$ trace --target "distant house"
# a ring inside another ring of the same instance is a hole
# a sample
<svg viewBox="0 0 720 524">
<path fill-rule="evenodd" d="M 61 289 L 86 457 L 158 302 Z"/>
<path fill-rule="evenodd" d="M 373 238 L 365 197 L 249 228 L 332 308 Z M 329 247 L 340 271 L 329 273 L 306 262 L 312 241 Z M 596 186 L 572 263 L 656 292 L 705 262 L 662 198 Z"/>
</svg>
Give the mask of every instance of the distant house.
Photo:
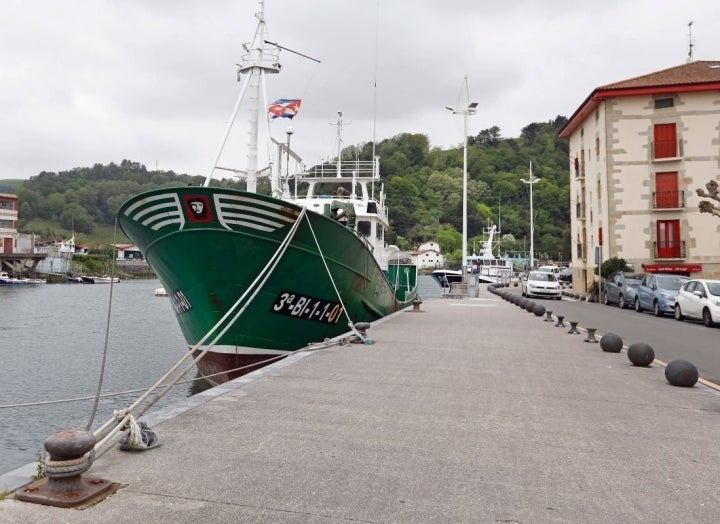
<svg viewBox="0 0 720 524">
<path fill-rule="evenodd" d="M 19 202 L 17 195 L 0 193 L 0 253 L 10 254 L 17 251 L 17 234 Z"/>
<path fill-rule="evenodd" d="M 117 252 L 117 257 L 115 258 L 119 261 L 140 261 L 144 260 L 144 255 L 136 245 L 132 244 L 115 244 L 114 246 Z"/>
<path fill-rule="evenodd" d="M 444 263 L 444 258 L 441 253 L 439 244 L 431 241 L 422 244 L 413 252 L 411 254 L 412 261 L 421 269 L 426 268 L 436 268 L 443 267 Z"/>
</svg>

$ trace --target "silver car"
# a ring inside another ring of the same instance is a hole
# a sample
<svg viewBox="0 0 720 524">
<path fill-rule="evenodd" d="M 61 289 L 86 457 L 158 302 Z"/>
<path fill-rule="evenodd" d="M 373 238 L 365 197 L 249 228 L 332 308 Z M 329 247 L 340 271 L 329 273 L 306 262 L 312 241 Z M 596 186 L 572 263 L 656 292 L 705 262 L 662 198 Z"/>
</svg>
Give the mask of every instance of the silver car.
<svg viewBox="0 0 720 524">
<path fill-rule="evenodd" d="M 621 308 L 634 307 L 637 289 L 645 274 L 639 273 L 640 274 L 619 271 L 612 274 L 607 280 L 605 284 L 604 304 L 609 305 L 615 303 Z"/>
</svg>

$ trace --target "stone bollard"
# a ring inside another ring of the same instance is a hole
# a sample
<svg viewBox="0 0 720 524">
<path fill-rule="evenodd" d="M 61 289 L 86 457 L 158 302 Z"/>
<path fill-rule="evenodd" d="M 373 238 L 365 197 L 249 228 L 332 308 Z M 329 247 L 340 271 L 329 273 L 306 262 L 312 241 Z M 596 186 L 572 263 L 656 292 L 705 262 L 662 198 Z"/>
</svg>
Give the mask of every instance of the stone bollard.
<svg viewBox="0 0 720 524">
<path fill-rule="evenodd" d="M 621 337 L 613 333 L 607 333 L 601 337 L 600 342 L 601 351 L 613 353 L 618 353 L 622 350 L 623 346 L 623 342 Z"/>
<path fill-rule="evenodd" d="M 598 343 L 598 341 L 595 337 L 596 328 L 586 328 L 587 332 L 587 335 L 585 340 L 584 338 L 584 342 L 593 343 Z"/>
<path fill-rule="evenodd" d="M 96 437 L 90 432 L 78 430 L 67 430 L 50 436 L 45 441 L 45 448 L 51 458 L 45 463 L 46 478 L 38 480 L 19 489 L 15 493 L 15 498 L 22 501 L 64 508 L 76 507 L 102 496 L 108 495 L 114 485 L 107 480 L 90 478 L 82 478 L 82 474 L 91 466 Z"/>
<path fill-rule="evenodd" d="M 654 361 L 655 356 L 653 348 L 649 344 L 640 342 L 638 343 L 634 343 L 629 346 L 627 353 L 628 358 L 634 366 L 647 367 Z"/>
<path fill-rule="evenodd" d="M 672 385 L 680 387 L 693 387 L 696 383 L 698 381 L 699 375 L 697 368 L 691 363 L 685 360 L 674 360 L 668 364 L 665 370 L 665 376 L 668 382 Z"/>
<path fill-rule="evenodd" d="M 569 329 L 568 334 L 580 334 L 577 328 L 578 321 L 569 321 L 571 326 L 570 331 Z"/>
<path fill-rule="evenodd" d="M 546 311 L 546 308 L 541 304 L 535 304 L 532 311 L 534 315 L 540 317 L 544 315 Z"/>
<path fill-rule="evenodd" d="M 552 322 L 553 320 L 552 315 L 552 311 L 548 310 L 546 312 L 546 316 L 545 321 L 548 322 Z"/>
<path fill-rule="evenodd" d="M 555 327 L 566 327 L 566 326 L 563 321 L 565 317 L 562 315 L 557 315 L 557 322 L 555 325 Z"/>
<path fill-rule="evenodd" d="M 412 312 L 422 312 L 420 309 L 420 305 L 422 304 L 422 300 L 420 298 L 416 298 L 413 302 L 413 307 Z"/>
</svg>

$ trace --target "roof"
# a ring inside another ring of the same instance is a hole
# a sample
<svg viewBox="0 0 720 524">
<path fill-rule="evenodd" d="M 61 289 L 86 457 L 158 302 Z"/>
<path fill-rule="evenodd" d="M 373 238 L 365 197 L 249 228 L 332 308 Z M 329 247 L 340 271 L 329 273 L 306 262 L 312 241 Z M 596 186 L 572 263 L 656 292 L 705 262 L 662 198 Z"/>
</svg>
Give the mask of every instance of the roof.
<svg viewBox="0 0 720 524">
<path fill-rule="evenodd" d="M 692 62 L 598 87 L 589 95 L 568 121 L 560 132 L 558 136 L 566 138 L 592 113 L 600 102 L 606 99 L 625 96 L 652 95 L 666 93 L 695 92 L 699 91 L 720 90 L 720 61 L 695 61 Z"/>
</svg>

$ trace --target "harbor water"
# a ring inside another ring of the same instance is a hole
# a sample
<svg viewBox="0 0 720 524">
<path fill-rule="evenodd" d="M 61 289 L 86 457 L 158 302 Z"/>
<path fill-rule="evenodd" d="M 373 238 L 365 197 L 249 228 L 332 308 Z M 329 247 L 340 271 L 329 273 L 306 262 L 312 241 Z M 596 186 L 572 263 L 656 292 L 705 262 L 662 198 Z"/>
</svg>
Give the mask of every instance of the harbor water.
<svg viewBox="0 0 720 524">
<path fill-rule="evenodd" d="M 10 406 L 60 400 L 93 397 L 97 391 L 107 333 L 107 349 L 102 394 L 124 392 L 150 387 L 186 353 L 186 345 L 167 297 L 155 297 L 154 290 L 162 286 L 158 280 L 126 280 L 112 286 L 108 284 L 98 285 L 68 284 L 0 287 L 0 470 L 1 474 L 36 460 L 48 435 L 68 429 L 85 429 L 91 414 L 94 400 L 77 400 L 52 404 L 15 407 Z M 113 411 L 127 407 L 140 396 L 140 391 L 101 399 L 91 429 L 97 428 L 111 418 Z M 152 408 L 159 409 L 208 387 L 202 380 L 178 385 Z M 430 276 L 420 276 L 418 294 L 424 300 L 440 297 L 440 287 Z M 194 369 L 186 378 L 191 379 L 198 377 Z"/>
<path fill-rule="evenodd" d="M 95 396 L 98 387 L 107 331 L 108 338 L 102 393 L 122 392 L 150 387 L 184 355 L 186 346 L 168 299 L 154 296 L 154 292 L 161 284 L 156 280 L 122 281 L 112 286 L 112 303 L 110 299 L 111 285 L 70 284 L 0 287 L 0 410 L 0 474 L 36 460 L 47 436 L 66 429 L 85 429 L 92 411 L 93 400 L 83 400 L 46 405 L 8 408 L 3 406 Z M 130 393 L 100 400 L 93 430 L 108 420 L 114 410 L 128 407 L 142 393 Z M 191 394 L 195 385 L 180 384 L 157 404 L 166 405 Z M 187 378 L 196 377 L 194 369 Z M 111 321 L 107 330 L 109 308 Z"/>
</svg>

